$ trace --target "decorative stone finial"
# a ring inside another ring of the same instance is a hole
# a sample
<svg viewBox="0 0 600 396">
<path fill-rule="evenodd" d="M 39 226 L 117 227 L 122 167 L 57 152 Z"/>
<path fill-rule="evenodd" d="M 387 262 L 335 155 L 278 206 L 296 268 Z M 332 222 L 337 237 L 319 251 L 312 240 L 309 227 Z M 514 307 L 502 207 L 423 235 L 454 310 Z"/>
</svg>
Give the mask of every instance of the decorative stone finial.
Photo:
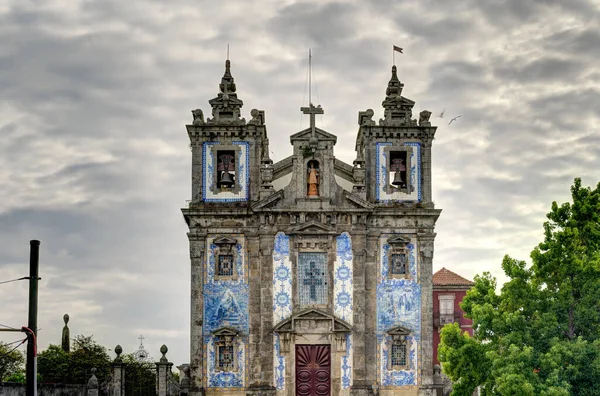
<svg viewBox="0 0 600 396">
<path fill-rule="evenodd" d="M 368 110 L 359 112 L 358 118 L 358 122 L 359 126 L 364 126 L 362 125 L 369 126 L 375 126 L 376 124 L 374 120 L 372 118 L 375 112 L 371 109 L 366 109 Z"/>
<path fill-rule="evenodd" d="M 122 347 L 119 345 L 118 345 L 114 348 L 114 352 L 115 352 L 117 356 L 114 360 L 115 363 L 119 363 L 123 361 L 122 360 L 121 356 L 120 356 L 123 351 Z"/>
<path fill-rule="evenodd" d="M 429 119 L 432 113 L 431 112 L 427 110 L 424 110 L 419 113 L 420 114 L 419 121 L 419 126 L 431 126 Z"/>
<path fill-rule="evenodd" d="M 388 84 L 386 91 L 386 97 L 382 104 L 384 108 L 384 119 L 380 119 L 379 124 L 381 126 L 417 126 L 417 121 L 412 119 L 412 110 L 414 103 L 412 100 L 405 98 L 401 95 L 404 85 L 398 78 L 395 64 L 392 68 L 392 76 Z"/>
<path fill-rule="evenodd" d="M 96 372 L 96 368 L 92 368 L 91 371 L 92 375 L 88 381 L 87 386 L 90 389 L 97 389 L 98 387 L 98 380 L 95 374 Z"/>
<path fill-rule="evenodd" d="M 404 84 L 398 79 L 397 72 L 397 68 L 394 64 L 394 66 L 392 66 L 392 75 L 387 87 L 386 92 L 386 96 L 388 97 L 392 97 L 401 96 L 402 90 L 404 86 Z"/>
<path fill-rule="evenodd" d="M 226 59 L 225 68 L 225 72 L 221 80 L 218 96 L 209 101 L 212 107 L 212 111 L 213 119 L 207 118 L 206 123 L 211 124 L 237 125 L 246 124 L 246 120 L 240 117 L 240 110 L 243 105 L 243 102 L 237 98 L 236 90 L 236 86 L 230 70 L 230 61 Z"/>
<path fill-rule="evenodd" d="M 162 352 L 162 357 L 160 358 L 160 362 L 163 363 L 169 362 L 168 361 L 167 357 L 166 359 L 166 354 L 168 351 L 167 345 L 163 344 L 160 349 L 161 354 Z"/>
<path fill-rule="evenodd" d="M 265 114 L 264 110 L 252 109 L 250 115 L 251 113 L 252 119 L 247 123 L 250 125 L 264 125 L 265 118 Z"/>
<path fill-rule="evenodd" d="M 191 111 L 193 115 L 193 121 L 192 125 L 196 126 L 205 124 L 204 123 L 204 118 L 203 113 L 201 109 L 196 109 Z"/>
<path fill-rule="evenodd" d="M 69 320 L 69 316 L 68 314 L 64 314 L 63 319 L 65 324 L 62 331 L 62 341 L 61 346 L 64 352 L 70 352 L 70 331 L 67 325 L 67 324 Z"/>
</svg>

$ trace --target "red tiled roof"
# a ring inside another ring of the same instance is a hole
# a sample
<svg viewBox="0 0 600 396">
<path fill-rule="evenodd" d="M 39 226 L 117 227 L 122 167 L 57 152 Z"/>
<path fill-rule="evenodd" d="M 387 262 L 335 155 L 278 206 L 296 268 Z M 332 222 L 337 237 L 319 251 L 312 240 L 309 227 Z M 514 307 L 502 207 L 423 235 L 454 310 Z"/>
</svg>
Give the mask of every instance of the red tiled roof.
<svg viewBox="0 0 600 396">
<path fill-rule="evenodd" d="M 433 275 L 433 286 L 471 286 L 475 283 L 471 281 L 443 267 Z"/>
</svg>

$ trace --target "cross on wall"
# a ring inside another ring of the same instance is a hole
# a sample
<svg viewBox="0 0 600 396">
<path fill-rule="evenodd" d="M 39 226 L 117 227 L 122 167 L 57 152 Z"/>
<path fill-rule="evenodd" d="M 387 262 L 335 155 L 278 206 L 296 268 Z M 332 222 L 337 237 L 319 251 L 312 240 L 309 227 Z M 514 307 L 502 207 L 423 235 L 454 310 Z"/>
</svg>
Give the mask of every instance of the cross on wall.
<svg viewBox="0 0 600 396">
<path fill-rule="evenodd" d="M 315 262 L 310 262 L 309 267 L 305 271 L 305 276 L 308 277 L 303 280 L 303 284 L 310 287 L 310 299 L 315 300 L 317 299 L 316 295 L 317 287 L 323 285 L 323 281 L 320 277 L 324 275 L 324 273 L 320 273 Z"/>
</svg>

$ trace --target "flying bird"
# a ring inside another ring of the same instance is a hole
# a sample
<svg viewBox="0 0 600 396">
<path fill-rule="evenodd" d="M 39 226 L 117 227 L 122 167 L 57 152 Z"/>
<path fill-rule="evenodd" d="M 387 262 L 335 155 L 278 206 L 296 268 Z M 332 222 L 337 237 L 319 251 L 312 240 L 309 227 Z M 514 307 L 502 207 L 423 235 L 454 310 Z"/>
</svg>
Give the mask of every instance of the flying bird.
<svg viewBox="0 0 600 396">
<path fill-rule="evenodd" d="M 445 110 L 444 108 L 441 113 L 436 117 L 440 118 L 443 118 Z"/>
<path fill-rule="evenodd" d="M 463 115 L 460 115 L 456 116 L 449 121 L 448 125 L 449 125 L 454 121 L 461 117 Z"/>
</svg>

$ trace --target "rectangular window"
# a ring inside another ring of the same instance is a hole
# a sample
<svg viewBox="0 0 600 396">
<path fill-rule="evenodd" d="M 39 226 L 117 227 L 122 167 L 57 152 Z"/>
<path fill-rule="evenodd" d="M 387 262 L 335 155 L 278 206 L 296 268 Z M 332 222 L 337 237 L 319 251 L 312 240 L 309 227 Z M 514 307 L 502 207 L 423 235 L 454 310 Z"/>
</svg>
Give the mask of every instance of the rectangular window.
<svg viewBox="0 0 600 396">
<path fill-rule="evenodd" d="M 391 362 L 392 366 L 406 366 L 406 344 L 403 342 L 396 342 L 392 344 L 391 353 Z"/>
<path fill-rule="evenodd" d="M 407 253 L 392 253 L 391 256 L 391 263 L 390 270 L 391 274 L 396 275 L 405 275 L 407 271 Z"/>
<path fill-rule="evenodd" d="M 224 371 L 233 370 L 234 362 L 234 350 L 233 345 L 219 345 L 218 348 L 218 368 Z"/>
<path fill-rule="evenodd" d="M 236 178 L 235 168 L 236 168 L 235 152 L 230 150 L 221 150 L 217 152 L 217 188 L 233 188 L 236 182 L 235 178 Z"/>
<path fill-rule="evenodd" d="M 297 271 L 299 303 L 301 305 L 327 304 L 328 298 L 327 275 L 327 253 L 303 252 L 298 254 L 298 262 Z"/>
<path fill-rule="evenodd" d="M 389 176 L 389 183 L 394 187 L 402 189 L 406 189 L 408 184 L 407 164 L 407 151 L 390 151 Z"/>
<path fill-rule="evenodd" d="M 232 276 L 233 274 L 233 255 L 219 255 L 218 258 L 218 264 L 217 275 L 222 276 Z"/>
<path fill-rule="evenodd" d="M 439 300 L 440 304 L 440 314 L 445 315 L 453 315 L 454 311 L 454 300 L 452 299 L 441 299 Z"/>
</svg>

